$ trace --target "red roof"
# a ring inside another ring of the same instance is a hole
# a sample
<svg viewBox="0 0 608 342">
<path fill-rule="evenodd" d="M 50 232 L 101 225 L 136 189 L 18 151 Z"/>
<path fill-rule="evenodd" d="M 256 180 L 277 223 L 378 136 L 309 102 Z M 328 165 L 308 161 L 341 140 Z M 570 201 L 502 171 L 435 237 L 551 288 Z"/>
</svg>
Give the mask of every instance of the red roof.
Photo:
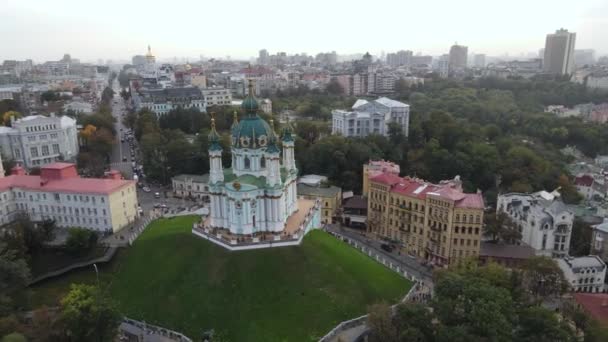
<svg viewBox="0 0 608 342">
<path fill-rule="evenodd" d="M 596 293 L 575 293 L 574 297 L 578 304 L 582 306 L 584 310 L 588 312 L 592 317 L 604 324 L 608 324 L 608 294 Z"/>
<path fill-rule="evenodd" d="M 383 173 L 370 179 L 371 181 L 380 183 L 391 186 L 391 191 L 399 194 L 424 200 L 428 196 L 435 196 L 453 201 L 456 207 L 462 208 L 483 209 L 484 205 L 483 198 L 481 193 L 463 193 L 459 185 L 454 182 L 450 181 L 439 184 L 433 184 L 419 179 L 407 177 L 402 178 L 391 173 Z"/>
<path fill-rule="evenodd" d="M 101 194 L 110 194 L 128 185 L 136 182 L 132 180 L 91 178 L 82 178 L 76 174 L 72 175 L 72 170 L 75 170 L 74 164 L 62 163 L 55 163 L 43 167 L 41 171 L 42 176 L 34 175 L 10 175 L 0 179 L 0 191 L 4 191 L 14 187 L 36 191 L 62 192 Z M 43 176 L 46 173 L 55 171 L 62 172 L 68 172 L 67 178 L 60 176 L 51 178 Z"/>
<path fill-rule="evenodd" d="M 575 178 L 575 185 L 580 186 L 584 186 L 589 187 L 593 185 L 594 180 L 592 176 L 586 174 Z"/>
</svg>

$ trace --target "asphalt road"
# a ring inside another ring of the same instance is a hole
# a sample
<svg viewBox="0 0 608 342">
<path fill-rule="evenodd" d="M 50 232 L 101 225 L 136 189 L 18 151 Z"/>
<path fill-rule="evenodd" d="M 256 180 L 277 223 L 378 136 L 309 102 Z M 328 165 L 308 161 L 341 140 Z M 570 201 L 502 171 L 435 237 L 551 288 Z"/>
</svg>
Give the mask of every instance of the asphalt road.
<svg viewBox="0 0 608 342">
<path fill-rule="evenodd" d="M 112 103 L 112 116 L 116 119 L 115 128 L 117 133 L 116 138 L 116 143 L 114 144 L 110 159 L 110 168 L 121 171 L 128 179 L 133 179 L 133 161 L 137 165 L 141 164 L 141 159 L 139 158 L 137 140 L 132 140 L 135 152 L 135 157 L 131 157 L 131 147 L 128 141 L 121 142 L 121 138 L 123 138 L 127 130 L 122 121 L 123 117 L 127 112 L 127 107 L 123 98 L 119 95 L 120 91 L 120 87 L 116 79 L 112 86 L 115 93 Z M 189 207 L 195 203 L 171 197 L 171 189 L 162 187 L 147 183 L 145 179 L 137 180 L 150 188 L 150 192 L 145 192 L 138 186 L 138 199 L 141 207 L 146 213 L 153 209 L 155 204 L 165 204 L 168 208 Z M 155 193 L 159 193 L 160 197 L 156 198 Z"/>
<path fill-rule="evenodd" d="M 356 230 L 344 227 L 340 227 L 339 225 L 326 225 L 327 229 L 355 240 L 391 260 L 398 263 L 402 267 L 419 279 L 423 279 L 426 284 L 432 284 L 432 270 L 426 266 L 420 264 L 415 258 L 401 254 L 400 256 L 397 251 L 389 252 L 385 251 L 381 247 L 382 242 L 371 238 L 367 238 L 362 230 Z"/>
</svg>

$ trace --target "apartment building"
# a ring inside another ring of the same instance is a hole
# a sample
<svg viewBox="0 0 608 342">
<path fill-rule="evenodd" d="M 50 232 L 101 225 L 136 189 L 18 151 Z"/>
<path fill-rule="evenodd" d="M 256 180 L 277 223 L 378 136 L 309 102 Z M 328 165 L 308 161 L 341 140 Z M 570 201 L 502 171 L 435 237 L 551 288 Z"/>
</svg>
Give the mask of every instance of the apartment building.
<svg viewBox="0 0 608 342">
<path fill-rule="evenodd" d="M 383 173 L 389 173 L 399 177 L 400 171 L 400 166 L 393 162 L 382 160 L 371 160 L 367 163 L 363 165 L 363 182 L 362 195 L 367 197 L 369 190 L 369 179 L 370 179 Z"/>
<path fill-rule="evenodd" d="M 27 168 L 37 167 L 58 161 L 74 160 L 78 153 L 78 141 L 76 120 L 66 116 L 56 117 L 52 115 L 48 117 L 41 115 L 34 115 L 32 116 L 27 116 L 12 122 L 12 127 L 0 127 L 0 148 L 3 156 L 14 160 Z"/>
<path fill-rule="evenodd" d="M 425 260 L 436 266 L 448 266 L 469 257 L 478 258 L 482 231 L 484 202 L 481 193 L 463 193 L 462 184 L 458 176 L 453 179 L 435 184 L 416 178 L 402 177 L 389 173 L 384 173 L 370 179 L 368 203 L 368 232 L 375 234 L 378 238 L 388 240 L 400 245 L 403 252 Z"/>
<path fill-rule="evenodd" d="M 197 109 L 202 112 L 206 111 L 205 99 L 200 89 L 196 87 L 176 87 L 172 88 L 150 89 L 145 88 L 138 91 L 133 92 L 132 99 L 137 111 L 145 107 L 159 116 L 166 114 L 170 111 L 181 107 L 186 109 L 193 108 Z"/>
<path fill-rule="evenodd" d="M 297 180 L 297 195 L 306 199 L 315 200 L 319 199 L 321 202 L 321 223 L 333 223 L 333 218 L 337 213 L 341 206 L 342 200 L 342 191 L 340 187 L 326 184 L 327 178 L 328 177 L 315 175 L 304 175 Z"/>
<path fill-rule="evenodd" d="M 201 91 L 205 100 L 206 106 L 214 106 L 231 105 L 232 99 L 232 94 L 230 89 L 222 88 L 205 88 L 201 89 Z"/>
<path fill-rule="evenodd" d="M 173 191 L 175 196 L 181 198 L 192 198 L 198 200 L 204 200 L 208 198 L 209 192 L 209 174 L 199 175 L 185 174 L 181 174 L 172 178 L 172 185 Z"/>
<path fill-rule="evenodd" d="M 115 232 L 133 222 L 138 214 L 138 203 L 135 185 L 135 181 L 121 179 L 120 172 L 109 172 L 107 179 L 81 178 L 77 173 L 75 164 L 65 163 L 54 163 L 42 167 L 40 175 L 27 175 L 22 167 L 18 166 L 13 169 L 11 175 L 4 176 L 4 170 L 0 171 L 0 224 L 6 224 L 11 222 L 20 214 L 26 213 L 33 221 L 40 221 L 46 219 L 54 219 L 58 227 L 81 227 L 101 232 Z"/>
</svg>

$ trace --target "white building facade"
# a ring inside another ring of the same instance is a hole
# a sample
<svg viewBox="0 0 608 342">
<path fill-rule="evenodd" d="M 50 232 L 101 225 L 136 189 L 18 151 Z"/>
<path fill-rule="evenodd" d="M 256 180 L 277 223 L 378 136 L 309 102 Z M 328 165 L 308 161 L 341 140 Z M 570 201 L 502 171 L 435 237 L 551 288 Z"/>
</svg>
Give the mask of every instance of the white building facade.
<svg viewBox="0 0 608 342">
<path fill-rule="evenodd" d="M 603 292 L 605 286 L 604 282 L 606 274 L 606 265 L 599 256 L 589 255 L 591 256 L 575 257 L 571 257 L 555 260 L 562 271 L 567 281 L 572 288 L 574 292 L 587 292 L 594 293 Z"/>
<path fill-rule="evenodd" d="M 296 181 L 297 175 L 294 154 L 294 141 L 289 128 L 284 132 L 282 140 L 283 153 L 281 158 L 278 146 L 279 142 L 274 130 L 272 120 L 270 125 L 257 115 L 258 103 L 253 96 L 253 86 L 250 80 L 248 96 L 241 105 L 245 116 L 240 122 L 235 118 L 231 131 L 232 168 L 224 169 L 222 165 L 220 138 L 216 131 L 214 122 L 209 136 L 210 144 L 209 152 L 210 158 L 209 188 L 210 206 L 209 227 L 215 229 L 224 229 L 235 235 L 249 235 L 261 232 L 281 233 L 285 229 L 288 218 L 298 210 Z"/>
<path fill-rule="evenodd" d="M 40 221 L 48 219 L 54 220 L 58 227 L 81 227 L 100 232 L 115 232 L 134 222 L 138 214 L 138 208 L 137 193 L 134 181 L 122 180 L 119 173 L 114 173 L 115 177 L 108 179 L 80 178 L 77 173 L 75 165 L 67 163 L 55 163 L 42 167 L 40 176 L 26 175 L 23 167 L 17 166 L 11 175 L 5 176 L 3 170 L 0 174 L 0 225 L 8 224 L 16 219 L 19 215 L 26 214 L 34 221 Z"/>
<path fill-rule="evenodd" d="M 388 136 L 390 123 L 395 123 L 400 126 L 404 135 L 408 136 L 410 105 L 383 97 L 373 101 L 359 100 L 352 106 L 352 111 L 336 110 L 332 110 L 332 134 L 340 134 L 347 137 L 364 137 L 371 134 L 376 134 Z"/>
<path fill-rule="evenodd" d="M 78 136 L 76 120 L 66 116 L 57 117 L 53 116 L 48 117 L 39 115 L 25 117 L 14 121 L 11 127 L 0 127 L 0 145 L 4 158 L 10 158 L 21 164 L 27 168 L 39 167 L 49 163 L 62 160 L 66 161 L 75 159 L 78 153 Z"/>
<path fill-rule="evenodd" d="M 230 90 L 225 88 L 202 88 L 201 91 L 203 96 L 205 100 L 206 106 L 216 106 L 231 105 L 232 99 L 232 94 Z"/>
<path fill-rule="evenodd" d="M 522 235 L 522 241 L 532 247 L 538 255 L 553 257 L 567 257 L 569 250 L 574 214 L 568 210 L 557 191 L 550 192 L 542 191 L 530 194 L 516 193 L 499 194 L 497 202 L 497 213 L 503 212 L 507 214 L 519 228 Z"/>
</svg>

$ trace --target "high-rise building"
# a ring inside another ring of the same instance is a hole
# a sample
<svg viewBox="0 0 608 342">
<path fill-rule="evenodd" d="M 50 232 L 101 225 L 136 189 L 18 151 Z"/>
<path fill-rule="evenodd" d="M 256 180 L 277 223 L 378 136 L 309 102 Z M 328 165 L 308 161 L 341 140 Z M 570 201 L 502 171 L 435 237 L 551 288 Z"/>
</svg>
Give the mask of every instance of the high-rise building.
<svg viewBox="0 0 608 342">
<path fill-rule="evenodd" d="M 265 65 L 267 65 L 269 62 L 269 54 L 267 50 L 265 49 L 263 49 L 259 51 L 258 64 Z"/>
<path fill-rule="evenodd" d="M 474 57 L 474 67 L 480 68 L 484 68 L 486 64 L 486 55 L 484 54 L 475 54 Z"/>
<path fill-rule="evenodd" d="M 468 47 L 456 44 L 451 46 L 449 54 L 449 71 L 450 75 L 457 73 L 463 72 L 467 65 Z"/>
<path fill-rule="evenodd" d="M 413 52 L 408 50 L 406 52 L 405 50 L 401 50 L 395 53 L 391 53 L 387 54 L 387 58 L 386 59 L 388 65 L 392 67 L 405 66 L 407 66 L 411 64 L 411 60 L 413 55 Z"/>
<path fill-rule="evenodd" d="M 543 62 L 543 70 L 548 73 L 561 75 L 566 74 L 572 74 L 574 70 L 574 52 L 576 33 L 571 33 L 564 29 L 559 29 L 553 34 L 547 34 L 546 39 Z"/>
<path fill-rule="evenodd" d="M 579 50 L 575 50 L 574 53 L 574 58 L 575 64 L 578 68 L 578 66 L 591 65 L 595 63 L 595 50 L 591 49 L 581 49 Z"/>
</svg>

